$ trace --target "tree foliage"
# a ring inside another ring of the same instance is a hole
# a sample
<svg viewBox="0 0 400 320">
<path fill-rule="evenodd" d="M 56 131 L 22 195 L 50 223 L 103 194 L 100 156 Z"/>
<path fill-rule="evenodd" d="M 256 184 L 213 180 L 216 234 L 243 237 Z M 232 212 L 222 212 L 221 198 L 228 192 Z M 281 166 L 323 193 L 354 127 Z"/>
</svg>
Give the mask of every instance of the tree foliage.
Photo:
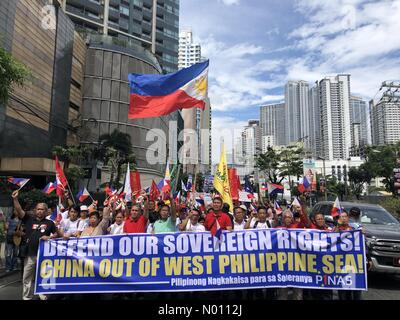
<svg viewBox="0 0 400 320">
<path fill-rule="evenodd" d="M 363 191 L 365 184 L 369 184 L 372 178 L 371 174 L 367 169 L 365 165 L 362 165 L 358 168 L 350 168 L 348 174 L 351 190 L 354 195 L 359 200 Z"/>
<path fill-rule="evenodd" d="M 133 152 L 130 135 L 119 131 L 120 130 L 115 129 L 111 134 L 104 134 L 99 137 L 98 158 L 100 160 L 106 165 L 110 166 L 111 170 L 110 185 L 113 185 L 118 188 L 121 184 L 120 182 L 122 171 L 122 165 L 128 163 L 130 164 L 130 168 L 133 169 L 135 168 L 136 162 L 135 156 Z"/>
<path fill-rule="evenodd" d="M 23 86 L 26 81 L 30 75 L 30 71 L 24 65 L 13 58 L 11 54 L 7 52 L 4 48 L 0 47 L 0 104 L 7 102 L 13 90 L 13 85 Z"/>
<path fill-rule="evenodd" d="M 396 144 L 391 145 L 375 146 L 369 147 L 366 151 L 367 160 L 364 166 L 365 170 L 369 172 L 372 178 L 382 177 L 384 178 L 383 182 L 387 191 L 395 194 L 394 181 L 393 169 L 399 166 L 396 162 L 397 162 L 397 158 L 400 158 L 400 141 Z"/>
<path fill-rule="evenodd" d="M 36 189 L 28 189 L 26 190 L 21 190 L 20 194 L 19 199 L 23 208 L 27 210 L 31 210 L 35 207 L 37 203 L 46 203 L 50 207 L 56 204 L 58 200 L 58 199 L 54 191 L 51 195 L 47 195 L 40 190 Z"/>
<path fill-rule="evenodd" d="M 53 147 L 53 154 L 54 156 L 58 155 L 59 160 L 64 162 L 64 169 L 70 168 L 69 167 L 71 163 L 76 164 L 78 164 L 85 161 L 90 157 L 93 155 L 93 150 L 87 146 L 83 145 L 79 145 L 81 146 L 57 146 Z"/>
<path fill-rule="evenodd" d="M 260 170 L 264 172 L 266 177 L 268 181 L 272 183 L 276 183 L 280 184 L 286 176 L 288 177 L 290 182 L 290 177 L 293 176 L 300 177 L 303 173 L 303 157 L 304 151 L 302 147 L 294 146 L 289 146 L 279 150 L 275 150 L 272 148 L 268 148 L 267 152 L 256 157 L 256 165 Z"/>
</svg>

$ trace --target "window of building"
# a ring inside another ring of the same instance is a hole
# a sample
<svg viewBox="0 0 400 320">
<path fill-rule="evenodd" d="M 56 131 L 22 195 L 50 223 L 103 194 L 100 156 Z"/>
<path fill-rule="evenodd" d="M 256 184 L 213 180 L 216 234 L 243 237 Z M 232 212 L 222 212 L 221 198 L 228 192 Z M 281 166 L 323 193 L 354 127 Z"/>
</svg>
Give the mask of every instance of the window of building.
<svg viewBox="0 0 400 320">
<path fill-rule="evenodd" d="M 128 7 L 120 6 L 120 13 L 124 15 L 129 16 L 129 9 Z"/>
<path fill-rule="evenodd" d="M 139 0 L 133 0 L 133 4 L 136 6 L 141 7 L 143 6 L 143 2 Z"/>
</svg>

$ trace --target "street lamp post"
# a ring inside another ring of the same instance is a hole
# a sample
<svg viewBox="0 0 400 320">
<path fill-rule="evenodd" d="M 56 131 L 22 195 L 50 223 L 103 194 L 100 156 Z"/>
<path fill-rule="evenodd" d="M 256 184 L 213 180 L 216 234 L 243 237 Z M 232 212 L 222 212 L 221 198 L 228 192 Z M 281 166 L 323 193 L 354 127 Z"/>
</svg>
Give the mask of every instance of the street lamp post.
<svg viewBox="0 0 400 320">
<path fill-rule="evenodd" d="M 324 157 L 320 157 L 319 155 L 318 159 L 323 161 L 323 168 L 324 184 L 325 184 L 324 187 L 324 193 L 325 201 L 327 201 L 327 189 L 326 172 L 326 168 L 325 163 L 326 159 Z"/>
</svg>

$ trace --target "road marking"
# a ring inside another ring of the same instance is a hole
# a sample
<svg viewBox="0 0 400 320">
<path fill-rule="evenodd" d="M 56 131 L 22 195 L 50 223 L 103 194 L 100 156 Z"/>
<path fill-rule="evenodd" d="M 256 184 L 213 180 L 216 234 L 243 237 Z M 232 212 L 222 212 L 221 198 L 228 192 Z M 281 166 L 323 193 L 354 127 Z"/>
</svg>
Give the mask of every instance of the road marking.
<svg viewBox="0 0 400 320">
<path fill-rule="evenodd" d="M 4 288 L 12 284 L 19 282 L 21 282 L 21 280 L 17 280 L 10 282 L 4 285 L 0 286 L 0 289 Z"/>
</svg>

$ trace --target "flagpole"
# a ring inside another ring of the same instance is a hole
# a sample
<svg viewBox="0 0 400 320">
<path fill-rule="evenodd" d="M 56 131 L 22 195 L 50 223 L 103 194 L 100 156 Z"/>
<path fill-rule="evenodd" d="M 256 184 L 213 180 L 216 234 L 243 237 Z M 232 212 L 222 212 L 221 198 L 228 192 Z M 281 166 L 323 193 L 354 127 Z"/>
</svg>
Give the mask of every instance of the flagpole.
<svg viewBox="0 0 400 320">
<path fill-rule="evenodd" d="M 67 182 L 67 186 L 69 191 L 71 195 L 71 197 L 73 201 L 74 205 L 76 205 L 75 198 L 73 194 L 69 185 L 68 180 Z"/>
<path fill-rule="evenodd" d="M 174 185 L 174 189 L 172 191 L 172 196 L 176 191 L 180 176 L 180 172 L 181 164 L 178 164 L 178 169 L 176 170 L 178 170 L 176 178 L 176 183 Z"/>
<path fill-rule="evenodd" d="M 258 184 L 258 192 L 259 198 L 261 202 L 262 205 L 265 206 L 265 204 L 263 200 L 263 198 L 261 192 L 261 184 L 259 179 Z"/>
</svg>

